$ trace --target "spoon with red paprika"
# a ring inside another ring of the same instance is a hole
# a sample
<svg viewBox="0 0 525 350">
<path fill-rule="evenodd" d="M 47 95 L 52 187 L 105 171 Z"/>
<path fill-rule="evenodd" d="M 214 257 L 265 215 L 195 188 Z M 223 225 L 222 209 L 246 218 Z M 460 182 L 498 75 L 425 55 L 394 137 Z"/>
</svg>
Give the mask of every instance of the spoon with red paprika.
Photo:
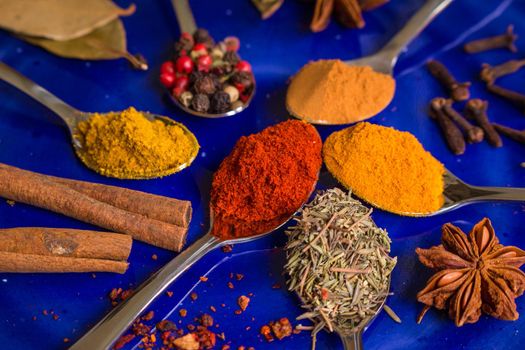
<svg viewBox="0 0 525 350">
<path fill-rule="evenodd" d="M 240 60 L 236 52 L 239 46 L 238 38 L 228 37 L 232 43 L 226 41 L 220 45 L 213 46 L 213 41 L 205 30 L 198 29 L 189 4 L 189 0 L 172 0 L 172 2 L 181 32 L 181 38 L 176 45 L 176 60 L 164 62 L 161 68 L 160 81 L 169 91 L 169 96 L 173 103 L 185 112 L 199 117 L 210 118 L 219 118 L 233 116 L 245 110 L 250 104 L 255 94 L 256 84 L 249 62 Z M 235 64 L 228 64 L 227 55 L 232 58 Z M 206 33 L 205 38 L 200 38 L 199 31 Z"/>
<path fill-rule="evenodd" d="M 309 198 L 316 185 L 322 162 L 321 156 L 322 140 L 313 125 L 297 120 L 289 120 L 267 128 L 256 134 L 240 138 L 229 156 L 224 159 L 213 177 L 210 204 L 210 228 L 208 232 L 144 282 L 131 296 L 116 307 L 75 344 L 69 349 L 76 350 L 106 349 L 143 313 L 150 303 L 184 272 L 205 255 L 215 249 L 223 246 L 249 242 L 263 237 L 284 225 Z"/>
</svg>

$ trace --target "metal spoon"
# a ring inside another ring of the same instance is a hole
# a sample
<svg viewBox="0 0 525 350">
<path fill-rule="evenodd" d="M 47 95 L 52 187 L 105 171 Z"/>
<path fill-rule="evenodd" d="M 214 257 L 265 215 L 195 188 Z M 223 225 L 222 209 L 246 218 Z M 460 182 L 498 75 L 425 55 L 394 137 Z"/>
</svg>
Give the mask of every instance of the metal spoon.
<svg viewBox="0 0 525 350">
<path fill-rule="evenodd" d="M 381 303 L 375 311 L 373 315 L 369 316 L 368 320 L 362 323 L 362 325 L 356 329 L 352 331 L 350 331 L 337 327 L 334 329 L 338 334 L 343 342 L 344 350 L 359 350 L 363 349 L 362 339 L 362 335 L 381 312 L 385 303 L 387 298 L 387 294 L 385 294 Z M 388 280 L 388 290 L 390 290 L 391 275 L 389 275 Z"/>
<path fill-rule="evenodd" d="M 460 179 L 447 169 L 443 179 L 445 184 L 443 193 L 444 199 L 444 203 L 440 209 L 432 213 L 398 212 L 382 208 L 378 203 L 369 202 L 366 198 L 361 197 L 375 207 L 401 215 L 417 217 L 430 216 L 441 214 L 461 207 L 468 204 L 476 202 L 497 201 L 525 201 L 525 188 L 499 187 L 488 187 L 474 186 L 466 183 Z M 358 193 L 355 194 L 360 197 Z"/>
<path fill-rule="evenodd" d="M 121 303 L 111 311 L 78 341 L 69 350 L 108 349 L 132 323 L 137 317 L 141 315 L 152 302 L 158 296 L 181 275 L 205 255 L 215 249 L 224 246 L 254 241 L 267 235 L 281 227 L 293 216 L 275 219 L 275 225 L 263 233 L 252 236 L 225 240 L 221 240 L 211 234 L 213 227 L 213 212 L 210 207 L 210 227 L 207 233 L 183 251 L 158 271 L 151 276 L 140 286 L 134 292 L 132 296 Z M 312 193 L 315 188 L 317 181 L 312 188 Z"/>
<path fill-rule="evenodd" d="M 402 29 L 379 51 L 371 55 L 358 59 L 346 61 L 344 63 L 351 66 L 369 66 L 375 71 L 389 75 L 393 75 L 393 69 L 397 61 L 399 56 L 412 40 L 440 13 L 454 0 L 428 0 L 408 21 Z M 341 124 L 347 124 L 347 122 L 341 122 L 337 123 L 321 119 L 306 118 L 296 114 L 287 105 L 286 107 L 289 113 L 293 116 L 300 119 L 304 119 L 311 123 L 316 124 L 332 125 Z M 374 115 L 362 116 L 362 119 L 366 119 Z"/>
<path fill-rule="evenodd" d="M 94 113 L 79 111 L 58 98 L 45 89 L 12 68 L 0 61 L 0 79 L 8 83 L 22 91 L 53 111 L 65 122 L 70 132 L 74 149 L 77 155 L 87 167 L 97 172 L 99 167 L 84 148 L 77 132 L 76 132 L 79 122 L 88 120 Z M 129 173 L 122 177 L 128 179 L 145 179 L 156 178 L 166 176 L 182 170 L 192 163 L 198 152 L 198 143 L 194 135 L 185 126 L 166 117 L 146 112 L 142 112 L 150 121 L 159 120 L 163 122 L 167 125 L 178 125 L 192 139 L 195 146 L 195 151 L 186 162 L 178 166 L 147 174 L 141 173 Z"/>
<path fill-rule="evenodd" d="M 197 26 L 189 4 L 189 0 L 172 0 L 173 5 L 181 33 L 185 32 L 192 34 L 197 30 Z M 243 111 L 248 107 L 252 100 L 256 90 L 256 83 L 254 78 L 253 81 L 253 89 L 247 101 L 240 106 L 234 109 L 232 109 L 224 113 L 205 113 L 196 111 L 185 106 L 169 92 L 170 99 L 181 109 L 187 113 L 197 116 L 207 118 L 219 118 L 233 116 Z"/>
</svg>

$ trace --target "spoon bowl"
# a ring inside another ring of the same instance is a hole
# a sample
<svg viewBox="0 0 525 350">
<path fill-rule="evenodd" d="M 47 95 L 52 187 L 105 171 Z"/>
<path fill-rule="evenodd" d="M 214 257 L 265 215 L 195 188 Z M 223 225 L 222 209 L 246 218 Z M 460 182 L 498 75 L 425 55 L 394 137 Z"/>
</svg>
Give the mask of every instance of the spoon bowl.
<svg viewBox="0 0 525 350">
<path fill-rule="evenodd" d="M 391 212 L 398 215 L 416 217 L 423 217 L 432 216 L 448 212 L 468 204 L 477 202 L 496 201 L 525 201 L 525 188 L 499 187 L 492 187 L 474 186 L 466 183 L 459 178 L 447 169 L 443 175 L 444 183 L 443 198 L 444 200 L 443 205 L 437 211 L 429 213 L 423 213 L 396 211 L 389 210 L 382 207 L 376 203 L 368 201 L 366 198 L 361 198 L 373 206 L 379 209 Z M 354 194 L 360 197 L 359 193 Z"/>
<path fill-rule="evenodd" d="M 172 4 L 175 12 L 181 33 L 188 33 L 193 34 L 197 29 L 196 21 L 195 20 L 189 4 L 189 0 L 172 0 Z M 253 89 L 247 101 L 240 106 L 223 113 L 208 113 L 195 111 L 185 106 L 168 91 L 169 98 L 174 104 L 185 112 L 192 115 L 205 118 L 215 119 L 233 116 L 245 110 L 250 104 L 256 91 L 256 82 L 253 78 Z"/>
<path fill-rule="evenodd" d="M 440 13 L 453 1 L 451 0 L 427 0 L 423 6 L 408 20 L 403 28 L 379 51 L 371 55 L 353 60 L 343 62 L 350 66 L 368 66 L 377 72 L 392 76 L 394 67 L 397 62 L 399 56 L 412 40 Z M 295 118 L 302 119 L 314 124 L 333 125 L 347 124 L 347 122 L 334 122 L 329 120 L 308 118 L 304 116 L 298 115 L 287 105 L 286 107 L 289 113 Z M 365 120 L 375 115 L 363 115 L 359 120 Z"/>
<path fill-rule="evenodd" d="M 89 168 L 98 172 L 100 167 L 93 160 L 85 148 L 78 132 L 78 126 L 80 122 L 86 121 L 96 114 L 77 110 L 52 94 L 45 89 L 4 63 L 0 62 L 0 78 L 29 95 L 56 113 L 64 121 L 70 132 L 73 147 L 80 160 Z M 128 173 L 121 178 L 130 179 L 148 179 L 166 176 L 182 170 L 191 164 L 196 157 L 198 150 L 198 142 L 194 135 L 182 124 L 174 121 L 166 117 L 146 112 L 141 112 L 149 121 L 159 120 L 169 126 L 176 125 L 183 129 L 184 133 L 190 138 L 195 146 L 194 151 L 184 163 L 153 172 L 149 173 Z"/>
</svg>

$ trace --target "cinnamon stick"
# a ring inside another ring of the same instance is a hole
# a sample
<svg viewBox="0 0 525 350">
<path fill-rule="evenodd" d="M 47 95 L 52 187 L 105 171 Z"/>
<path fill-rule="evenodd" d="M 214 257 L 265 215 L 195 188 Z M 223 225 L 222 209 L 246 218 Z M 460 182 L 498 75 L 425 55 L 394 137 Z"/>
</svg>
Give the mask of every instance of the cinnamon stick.
<svg viewBox="0 0 525 350">
<path fill-rule="evenodd" d="M 0 272 L 109 272 L 124 273 L 129 265 L 126 261 L 131 251 L 132 240 L 130 236 L 113 233 L 67 229 L 35 228 L 24 228 L 4 229 L 0 230 Z"/>
<path fill-rule="evenodd" d="M 53 181 L 44 175 L 39 174 L 9 166 L 0 163 L 0 196 L 12 200 L 25 203 L 53 211 L 112 231 L 129 234 L 136 239 L 160 247 L 176 251 L 180 251 L 184 245 L 187 228 L 164 222 L 122 209 L 95 199 L 58 182 Z"/>
<path fill-rule="evenodd" d="M 149 218 L 169 223 L 177 226 L 188 227 L 191 220 L 192 211 L 191 202 L 142 192 L 124 188 L 57 177 L 47 176 L 50 180 L 67 186 L 78 192 L 82 193 L 97 200 L 131 212 L 143 215 Z"/>
</svg>

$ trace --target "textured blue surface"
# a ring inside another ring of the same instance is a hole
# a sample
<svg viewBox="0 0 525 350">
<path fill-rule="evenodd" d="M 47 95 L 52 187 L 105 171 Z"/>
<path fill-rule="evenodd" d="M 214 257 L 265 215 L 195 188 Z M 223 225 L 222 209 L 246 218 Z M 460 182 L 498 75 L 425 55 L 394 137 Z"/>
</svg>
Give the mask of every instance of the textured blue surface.
<svg viewBox="0 0 525 350">
<path fill-rule="evenodd" d="M 85 168 L 74 155 L 66 129 L 53 113 L 4 83 L 0 83 L 0 162 L 48 174 L 122 186 L 192 201 L 195 211 L 188 240 L 192 242 L 201 235 L 206 222 L 207 197 L 211 175 L 238 138 L 285 119 L 284 96 L 288 77 L 309 60 L 324 58 L 352 58 L 371 53 L 383 45 L 423 1 L 419 0 L 395 0 L 378 10 L 365 14 L 366 28 L 360 31 L 348 31 L 333 23 L 323 33 L 313 34 L 307 30 L 313 6 L 309 3 L 290 0 L 269 20 L 262 22 L 248 0 L 192 1 L 197 23 L 209 29 L 217 39 L 236 34 L 241 40 L 241 55 L 252 63 L 258 84 L 256 97 L 248 110 L 231 119 L 215 120 L 197 119 L 182 113 L 170 105 L 157 79 L 159 65 L 167 57 L 179 33 L 170 2 L 137 0 L 137 14 L 125 19 L 130 51 L 145 54 L 152 68 L 147 72 L 132 71 L 125 61 L 87 62 L 58 58 L 0 31 L 0 58 L 78 108 L 88 111 L 120 110 L 130 105 L 169 116 L 186 124 L 197 136 L 202 146 L 201 154 L 190 168 L 161 180 L 139 181 L 121 181 L 102 177 Z M 477 185 L 525 186 L 524 147 L 505 138 L 503 148 L 495 149 L 484 143 L 468 147 L 465 156 L 456 157 L 449 152 L 435 124 L 426 115 L 426 105 L 431 98 L 445 93 L 421 65 L 428 57 L 436 57 L 449 66 L 459 79 L 473 81 L 473 96 L 490 99 L 490 116 L 496 121 L 521 129 L 525 128 L 525 119 L 519 111 L 496 97 L 489 96 L 476 77 L 482 62 L 496 63 L 522 56 L 525 49 L 525 1 L 493 1 L 463 0 L 454 2 L 409 48 L 396 67 L 397 93 L 389 108 L 370 121 L 412 132 L 439 159 L 458 176 Z M 441 312 L 430 311 L 421 325 L 414 323 L 420 308 L 414 297 L 430 275 L 415 259 L 414 247 L 438 244 L 441 223 L 461 220 L 465 229 L 486 215 L 491 217 L 503 243 L 525 246 L 523 204 L 475 204 L 434 218 L 405 218 L 378 211 L 373 215 L 378 224 L 388 229 L 393 240 L 393 251 L 399 258 L 399 264 L 394 273 L 389 303 L 404 320 L 400 326 L 382 314 L 366 333 L 364 340 L 366 349 L 496 349 L 517 347 L 524 342 L 525 317 L 516 322 L 505 322 L 483 317 L 479 323 L 458 328 Z M 310 337 L 306 332 L 283 341 L 267 344 L 257 335 L 261 324 L 285 316 L 292 319 L 301 312 L 296 297 L 283 289 L 271 289 L 275 281 L 284 284 L 282 275 L 283 253 L 277 248 L 284 244 L 284 235 L 280 231 L 261 241 L 235 247 L 232 256 L 216 251 L 205 258 L 168 289 L 174 292 L 173 298 L 161 297 L 152 307 L 157 322 L 173 312 L 172 319 L 178 322 L 178 307 L 189 309 L 189 319 L 213 305 L 218 309 L 215 317 L 234 347 L 244 344 L 261 349 L 309 349 Z M 76 340 L 111 308 L 107 296 L 112 287 L 135 287 L 173 257 L 173 253 L 134 241 L 130 268 L 125 275 L 101 274 L 68 274 L 32 275 L 0 274 L 0 343 L 4 349 L 66 349 L 63 338 Z M 0 200 L 0 227 L 34 226 L 94 228 L 77 221 L 18 203 L 13 208 Z M 499 51 L 468 56 L 458 46 L 463 40 L 502 32 L 509 23 L 515 23 L 521 54 Z M 254 292 L 248 311 L 240 316 L 234 315 L 236 297 Z M 342 349 L 337 336 L 321 333 L 318 349 Z M 504 86 L 523 90 L 524 71 L 500 81 Z M 226 288 L 230 272 L 246 274 L 233 290 Z M 336 184 L 323 169 L 319 188 L 330 187 Z M 53 310 L 61 317 L 57 321 L 41 314 L 43 309 Z M 199 294 L 198 300 L 192 303 L 186 297 L 192 287 Z M 339 127 L 318 127 L 323 138 Z M 205 283 L 196 283 L 204 273 L 211 279 Z M 517 300 L 519 311 L 523 311 L 525 297 Z M 152 254 L 158 254 L 158 261 L 151 260 Z"/>
</svg>

